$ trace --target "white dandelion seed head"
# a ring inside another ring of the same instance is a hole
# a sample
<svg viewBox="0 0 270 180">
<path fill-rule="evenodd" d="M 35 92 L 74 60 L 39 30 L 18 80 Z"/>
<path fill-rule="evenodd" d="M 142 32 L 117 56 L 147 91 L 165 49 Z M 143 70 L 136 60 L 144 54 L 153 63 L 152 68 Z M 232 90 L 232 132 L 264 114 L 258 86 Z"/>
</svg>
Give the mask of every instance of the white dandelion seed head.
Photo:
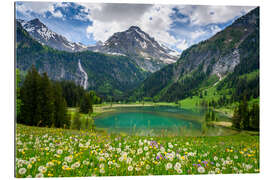
<svg viewBox="0 0 270 180">
<path fill-rule="evenodd" d="M 133 170 L 133 166 L 128 166 L 128 171 L 132 171 Z"/>
<path fill-rule="evenodd" d="M 197 169 L 199 173 L 204 173 L 205 172 L 205 168 L 201 166 L 199 167 L 197 168 L 199 169 Z"/>
<path fill-rule="evenodd" d="M 102 167 L 102 170 L 101 168 L 99 172 L 102 174 L 106 173 L 105 172 L 105 171 Z"/>
<path fill-rule="evenodd" d="M 63 150 L 62 149 L 58 149 L 57 152 L 57 154 L 60 154 L 58 155 L 62 154 Z"/>
<path fill-rule="evenodd" d="M 172 163 L 167 163 L 165 166 L 166 170 L 173 168 L 172 167 Z"/>
<path fill-rule="evenodd" d="M 18 173 L 22 175 L 25 174 L 27 170 L 24 168 L 20 168 L 18 172 L 20 172 Z"/>
<path fill-rule="evenodd" d="M 183 170 L 182 172 L 182 169 L 178 169 L 177 171 L 176 169 L 177 173 L 182 174 Z"/>
<path fill-rule="evenodd" d="M 174 166 L 174 168 L 176 171 L 180 169 L 181 167 L 181 165 L 178 161 Z"/>
<path fill-rule="evenodd" d="M 45 176 L 41 173 L 38 173 L 38 175 L 37 173 L 35 177 L 38 178 L 43 178 Z"/>
</svg>

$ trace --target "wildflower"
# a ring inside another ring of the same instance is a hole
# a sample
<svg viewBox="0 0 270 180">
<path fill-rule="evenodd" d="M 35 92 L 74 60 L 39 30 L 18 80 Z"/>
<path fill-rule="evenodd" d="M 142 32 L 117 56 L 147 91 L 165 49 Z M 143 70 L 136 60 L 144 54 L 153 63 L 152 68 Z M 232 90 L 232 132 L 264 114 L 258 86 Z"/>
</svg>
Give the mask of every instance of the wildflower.
<svg viewBox="0 0 270 180">
<path fill-rule="evenodd" d="M 29 169 L 33 168 L 32 167 L 32 164 L 28 164 L 27 167 Z"/>
<path fill-rule="evenodd" d="M 44 173 L 47 171 L 47 168 L 43 166 L 40 166 L 38 169 L 39 172 Z"/>
<path fill-rule="evenodd" d="M 148 151 L 149 148 L 146 146 L 144 147 L 144 151 Z"/>
<path fill-rule="evenodd" d="M 102 167 L 102 170 L 101 168 L 99 172 L 102 174 L 106 173 L 105 172 L 105 171 Z"/>
<path fill-rule="evenodd" d="M 26 169 L 24 168 L 20 168 L 18 172 L 20 172 L 18 173 L 22 175 L 26 173 Z"/>
<path fill-rule="evenodd" d="M 147 164 L 146 167 L 147 171 L 148 170 L 152 167 L 151 166 Z"/>
<path fill-rule="evenodd" d="M 181 165 L 178 161 L 174 166 L 174 168 L 176 171 L 180 169 L 181 167 Z"/>
<path fill-rule="evenodd" d="M 142 154 L 143 152 L 143 151 L 140 147 L 137 151 L 137 154 Z"/>
<path fill-rule="evenodd" d="M 179 170 L 176 170 L 178 174 L 181 174 L 183 172 L 182 169 L 177 169 Z"/>
<path fill-rule="evenodd" d="M 128 157 L 126 161 L 129 165 L 130 164 L 132 160 L 132 158 Z"/>
<path fill-rule="evenodd" d="M 63 150 L 62 149 L 58 149 L 57 152 L 57 154 L 62 154 Z"/>
<path fill-rule="evenodd" d="M 201 166 L 202 167 L 198 167 L 198 169 L 197 169 L 199 173 L 204 173 L 205 172 L 205 168 Z"/>
<path fill-rule="evenodd" d="M 84 160 L 83 163 L 83 165 L 89 165 L 89 161 L 88 160 Z"/>
<path fill-rule="evenodd" d="M 62 168 L 64 170 L 68 169 L 68 166 L 67 165 L 63 165 Z"/>
<path fill-rule="evenodd" d="M 72 155 L 70 156 L 65 157 L 65 161 L 69 162 L 70 163 L 71 163 L 73 158 Z"/>
<path fill-rule="evenodd" d="M 128 171 L 132 171 L 133 169 L 133 167 L 132 166 L 128 166 Z"/>
<path fill-rule="evenodd" d="M 43 178 L 45 176 L 41 173 L 39 173 L 34 177 L 39 178 Z"/>
<path fill-rule="evenodd" d="M 49 162 L 45 165 L 48 167 L 50 167 L 54 165 L 54 163 L 53 162 Z"/>
<path fill-rule="evenodd" d="M 217 161 L 218 159 L 217 155 L 216 157 L 215 155 L 214 160 Z"/>
<path fill-rule="evenodd" d="M 18 159 L 18 165 L 19 167 L 23 166 L 23 163 L 24 161 L 20 159 L 19 161 Z"/>
<path fill-rule="evenodd" d="M 36 158 L 34 157 L 30 158 L 29 161 L 33 164 L 35 161 L 36 163 Z"/>
<path fill-rule="evenodd" d="M 103 168 L 104 170 L 105 165 L 103 163 L 99 165 L 99 168 L 102 169 Z"/>
<path fill-rule="evenodd" d="M 172 168 L 172 163 L 167 163 L 165 167 L 166 169 L 167 170 Z"/>
<path fill-rule="evenodd" d="M 136 171 L 140 171 L 142 169 L 140 167 L 136 167 L 135 169 Z"/>
<path fill-rule="evenodd" d="M 79 168 L 80 166 L 80 162 L 77 162 L 73 165 L 75 165 L 75 168 Z"/>
</svg>

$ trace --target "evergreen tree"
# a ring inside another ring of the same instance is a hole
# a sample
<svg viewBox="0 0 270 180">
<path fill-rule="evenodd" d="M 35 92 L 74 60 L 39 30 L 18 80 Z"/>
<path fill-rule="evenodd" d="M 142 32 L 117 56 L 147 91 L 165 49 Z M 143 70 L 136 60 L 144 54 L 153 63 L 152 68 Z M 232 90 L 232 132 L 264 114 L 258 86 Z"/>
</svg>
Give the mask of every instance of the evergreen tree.
<svg viewBox="0 0 270 180">
<path fill-rule="evenodd" d="M 259 109 L 259 104 L 255 103 L 254 103 L 250 112 L 250 124 L 251 128 L 255 130 L 259 130 L 259 112 L 260 114 Z"/>
<path fill-rule="evenodd" d="M 82 99 L 82 101 L 80 107 L 80 112 L 83 113 L 88 114 L 90 112 L 92 113 L 93 112 L 92 105 L 93 101 L 91 97 L 93 97 L 89 94 L 91 93 L 85 93 Z"/>
<path fill-rule="evenodd" d="M 43 76 L 41 77 L 40 88 L 40 101 L 39 103 L 42 108 L 41 113 L 41 123 L 38 125 L 43 126 L 51 127 L 53 123 L 54 119 L 54 111 L 55 113 L 54 104 L 54 98 L 53 93 L 54 93 L 51 82 L 50 81 L 47 75 L 47 73 L 43 73 Z"/>
<path fill-rule="evenodd" d="M 20 82 L 20 73 L 19 69 L 16 69 L 16 116 L 18 120 L 19 118 L 21 109 L 21 105 L 22 103 L 20 97 L 20 90 L 19 86 Z"/>
<path fill-rule="evenodd" d="M 41 101 L 40 95 L 41 89 L 40 84 L 41 78 L 34 66 L 32 66 L 32 67 L 28 72 L 26 76 L 25 80 L 21 88 L 21 97 L 22 103 L 21 110 L 21 114 L 20 118 L 18 122 L 21 123 L 28 125 L 36 125 L 40 124 L 41 120 L 41 110 L 42 108 L 40 103 Z"/>
<path fill-rule="evenodd" d="M 54 86 L 54 123 L 53 123 L 55 127 L 62 127 L 69 128 L 70 124 L 70 120 L 67 115 L 67 107 L 66 102 L 62 95 L 62 89 L 59 83 L 55 83 Z"/>
<path fill-rule="evenodd" d="M 244 129 L 248 129 L 250 126 L 249 127 L 250 121 L 250 117 L 249 113 L 248 104 L 246 100 L 245 95 L 242 101 L 241 101 L 239 105 L 234 111 L 233 119 L 233 123 L 234 127 L 235 127 L 242 130 Z"/>
</svg>

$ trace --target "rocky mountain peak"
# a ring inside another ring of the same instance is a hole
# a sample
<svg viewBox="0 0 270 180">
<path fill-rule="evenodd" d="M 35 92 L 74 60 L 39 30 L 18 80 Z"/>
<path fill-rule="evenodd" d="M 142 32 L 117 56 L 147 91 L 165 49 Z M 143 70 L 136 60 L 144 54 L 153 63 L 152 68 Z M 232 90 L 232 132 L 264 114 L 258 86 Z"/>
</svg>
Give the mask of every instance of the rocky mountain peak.
<svg viewBox="0 0 270 180">
<path fill-rule="evenodd" d="M 80 43 L 69 42 L 65 37 L 56 33 L 51 30 L 37 18 L 36 18 L 29 21 L 21 20 L 21 19 L 16 21 L 20 23 L 21 23 L 22 27 L 35 39 L 39 42 L 44 45 L 47 45 L 55 49 L 62 50 L 72 52 L 80 51 L 85 50 L 88 48 L 86 46 Z"/>
<path fill-rule="evenodd" d="M 123 55 L 131 57 L 135 60 L 140 67 L 147 71 L 153 72 L 160 69 L 162 67 L 167 64 L 170 64 L 177 61 L 178 57 L 171 55 L 172 50 L 166 47 L 166 48 L 155 40 L 155 39 L 145 32 L 138 26 L 132 26 L 125 31 L 119 32 L 114 33 L 102 46 L 97 45 L 88 49 L 92 50 L 105 53 L 117 55 Z"/>
</svg>

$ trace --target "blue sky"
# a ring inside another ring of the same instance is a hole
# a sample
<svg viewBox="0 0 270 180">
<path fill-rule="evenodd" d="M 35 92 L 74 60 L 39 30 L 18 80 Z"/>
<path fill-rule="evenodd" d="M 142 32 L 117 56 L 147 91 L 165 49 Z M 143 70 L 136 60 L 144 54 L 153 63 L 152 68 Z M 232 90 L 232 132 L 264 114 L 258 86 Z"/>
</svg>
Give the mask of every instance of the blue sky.
<svg viewBox="0 0 270 180">
<path fill-rule="evenodd" d="M 226 27 L 239 17 L 245 14 L 255 7 L 247 6 L 209 6 L 187 5 L 169 5 L 135 4 L 82 3 L 60 2 L 16 2 L 16 18 L 27 20 L 38 18 L 54 32 L 61 34 L 73 42 L 80 42 L 86 45 L 92 45 L 99 41 L 105 42 L 113 33 L 126 30 L 133 25 L 139 26 L 144 31 L 161 43 L 180 52 L 192 45 L 208 38 L 212 36 Z"/>
</svg>

